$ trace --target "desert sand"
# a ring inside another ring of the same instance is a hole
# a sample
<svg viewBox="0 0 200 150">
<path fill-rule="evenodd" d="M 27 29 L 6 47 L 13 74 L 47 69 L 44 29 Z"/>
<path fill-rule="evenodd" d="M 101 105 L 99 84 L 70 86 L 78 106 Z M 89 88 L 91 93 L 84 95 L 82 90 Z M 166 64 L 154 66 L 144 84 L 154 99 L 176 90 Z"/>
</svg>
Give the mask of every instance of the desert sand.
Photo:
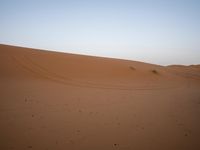
<svg viewBox="0 0 200 150">
<path fill-rule="evenodd" d="M 200 150 L 200 65 L 182 66 L 178 65 L 168 66 L 161 66 L 140 62 L 99 57 L 95 57 L 54 52 L 12 46 L 4 45 L 0 45 L 0 150 L 23 150 L 27 149 L 42 150 Z"/>
</svg>

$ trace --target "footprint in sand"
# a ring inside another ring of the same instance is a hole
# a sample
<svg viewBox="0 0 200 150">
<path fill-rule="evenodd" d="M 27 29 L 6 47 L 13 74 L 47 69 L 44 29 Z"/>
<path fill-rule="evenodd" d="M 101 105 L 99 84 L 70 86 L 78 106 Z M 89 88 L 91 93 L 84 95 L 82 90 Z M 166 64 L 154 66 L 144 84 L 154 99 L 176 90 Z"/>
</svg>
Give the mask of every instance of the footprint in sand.
<svg viewBox="0 0 200 150">
<path fill-rule="evenodd" d="M 115 147 L 119 146 L 119 144 L 116 144 L 116 143 L 112 145 Z"/>
<path fill-rule="evenodd" d="M 26 147 L 31 149 L 33 147 L 31 146 Z"/>
</svg>

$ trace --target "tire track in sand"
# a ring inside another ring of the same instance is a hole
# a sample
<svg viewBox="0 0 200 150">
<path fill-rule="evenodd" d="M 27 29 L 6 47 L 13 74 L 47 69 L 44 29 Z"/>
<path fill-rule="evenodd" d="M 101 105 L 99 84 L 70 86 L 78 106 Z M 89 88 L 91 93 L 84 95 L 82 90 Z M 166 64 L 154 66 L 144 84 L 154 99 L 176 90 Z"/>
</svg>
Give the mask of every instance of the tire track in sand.
<svg viewBox="0 0 200 150">
<path fill-rule="evenodd" d="M 13 61 L 18 64 L 21 68 L 30 72 L 45 79 L 59 83 L 71 86 L 81 87 L 94 88 L 104 89 L 123 90 L 163 90 L 167 89 L 180 88 L 180 86 L 175 85 L 171 84 L 167 86 L 162 87 L 158 84 L 154 84 L 148 85 L 150 84 L 145 84 L 141 86 L 131 86 L 116 84 L 107 84 L 90 82 L 81 80 L 77 80 L 70 77 L 67 77 L 57 73 L 53 72 L 52 72 L 46 68 L 40 65 L 35 62 L 30 58 L 26 56 L 20 57 L 12 56 Z"/>
</svg>

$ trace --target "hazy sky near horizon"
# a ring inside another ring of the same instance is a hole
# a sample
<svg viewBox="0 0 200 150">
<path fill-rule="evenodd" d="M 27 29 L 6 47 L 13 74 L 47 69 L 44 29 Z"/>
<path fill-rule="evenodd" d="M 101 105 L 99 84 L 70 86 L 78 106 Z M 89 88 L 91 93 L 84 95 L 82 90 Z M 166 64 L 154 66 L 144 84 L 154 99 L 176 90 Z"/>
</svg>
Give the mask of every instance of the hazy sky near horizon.
<svg viewBox="0 0 200 150">
<path fill-rule="evenodd" d="M 0 43 L 51 50 L 57 50 L 65 52 L 99 56 L 111 57 L 134 60 L 158 64 L 164 65 L 175 64 L 200 64 L 200 0 L 0 0 Z"/>
</svg>

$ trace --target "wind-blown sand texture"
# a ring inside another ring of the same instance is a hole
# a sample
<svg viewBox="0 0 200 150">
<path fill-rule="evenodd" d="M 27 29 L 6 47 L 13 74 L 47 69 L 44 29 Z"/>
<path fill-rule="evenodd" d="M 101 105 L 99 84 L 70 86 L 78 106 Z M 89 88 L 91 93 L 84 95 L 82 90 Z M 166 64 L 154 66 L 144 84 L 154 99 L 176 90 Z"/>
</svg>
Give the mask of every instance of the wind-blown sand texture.
<svg viewBox="0 0 200 150">
<path fill-rule="evenodd" d="M 0 45 L 0 150 L 23 150 L 27 149 L 42 150 L 200 150 L 200 66 L 168 66 L 166 67 L 139 62 L 97 57 L 93 57 L 38 50 L 4 45 Z"/>
</svg>

